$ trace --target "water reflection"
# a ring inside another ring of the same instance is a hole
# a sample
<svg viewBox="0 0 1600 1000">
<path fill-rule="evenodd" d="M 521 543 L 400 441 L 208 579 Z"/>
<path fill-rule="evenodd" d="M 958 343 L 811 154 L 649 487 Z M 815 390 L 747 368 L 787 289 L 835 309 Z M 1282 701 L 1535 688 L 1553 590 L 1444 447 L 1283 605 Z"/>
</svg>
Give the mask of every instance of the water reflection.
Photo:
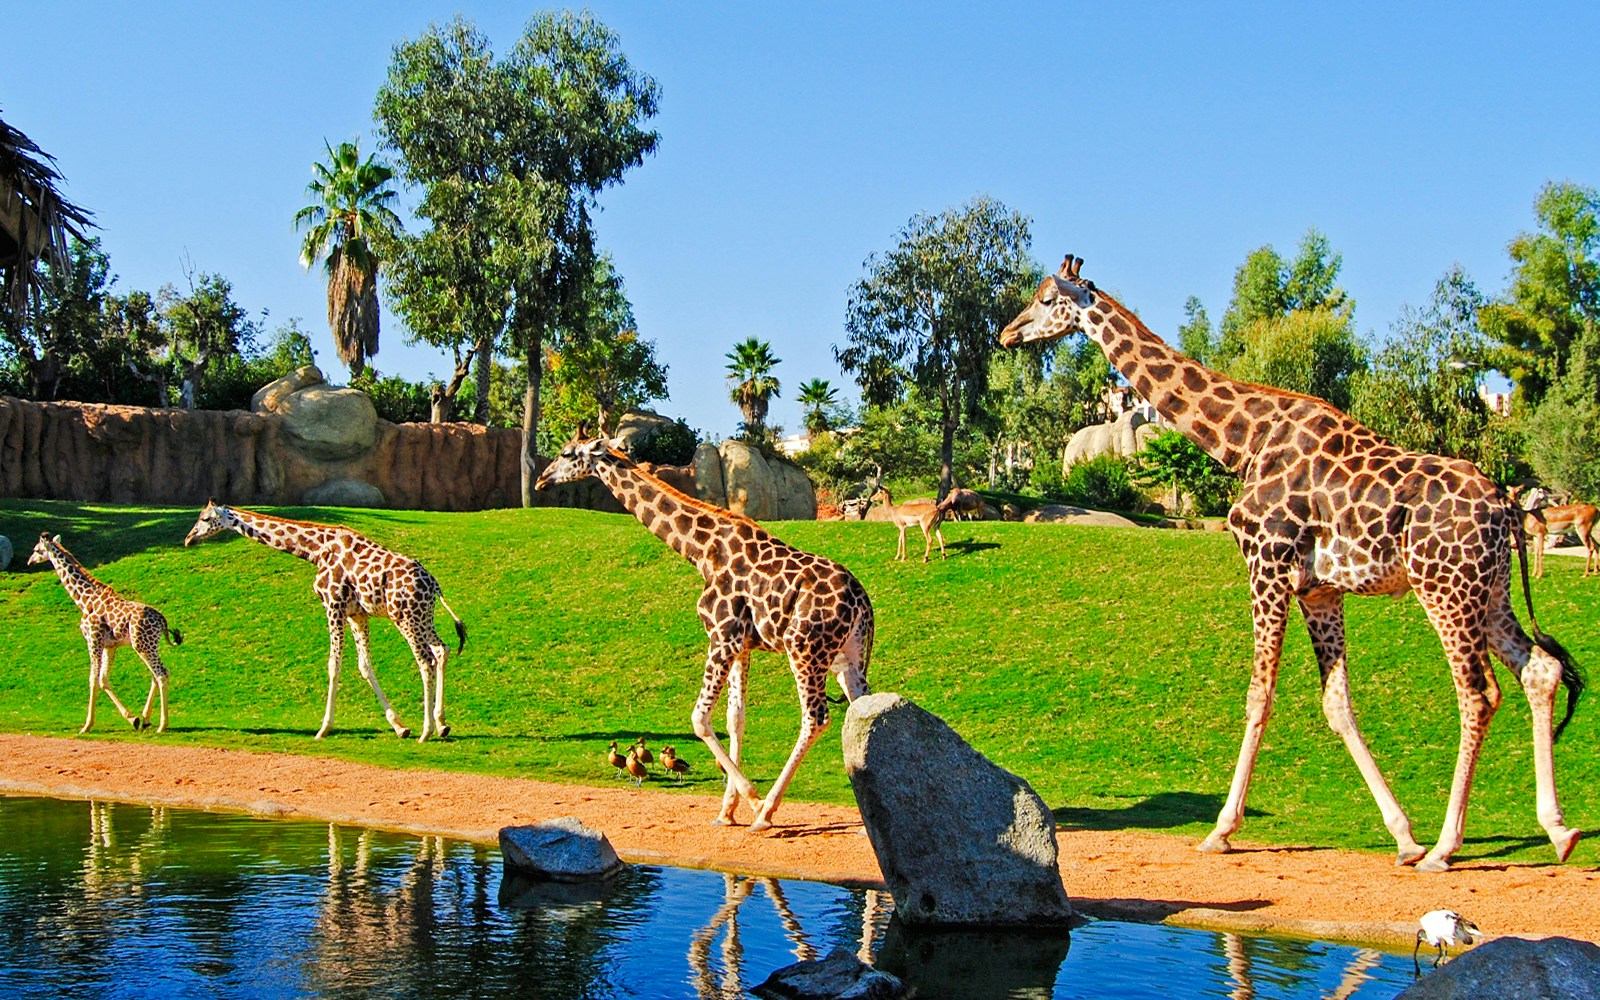
<svg viewBox="0 0 1600 1000">
<path fill-rule="evenodd" d="M 1066 937 L 1052 934 L 911 934 L 892 920 L 888 895 L 811 883 L 637 866 L 598 886 L 553 886 L 504 877 L 496 851 L 457 842 L 344 827 L 111 804 L 0 797 L 0 996 L 255 997 L 655 997 L 730 1000 L 783 965 L 843 947 L 911 982 L 923 997 L 1388 997 L 1411 980 L 1408 960 L 1370 951 L 1124 924 L 1092 923 Z"/>
</svg>

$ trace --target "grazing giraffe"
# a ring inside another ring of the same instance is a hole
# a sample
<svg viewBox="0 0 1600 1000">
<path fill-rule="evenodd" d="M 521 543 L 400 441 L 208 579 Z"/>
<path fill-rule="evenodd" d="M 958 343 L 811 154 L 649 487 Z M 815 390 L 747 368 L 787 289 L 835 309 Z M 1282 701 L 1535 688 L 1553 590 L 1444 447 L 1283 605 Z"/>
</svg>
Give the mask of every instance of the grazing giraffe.
<svg viewBox="0 0 1600 1000">
<path fill-rule="evenodd" d="M 176 646 L 184 641 L 180 631 L 170 628 L 163 614 L 148 605 L 119 597 L 110 587 L 93 577 L 63 545 L 59 536 L 52 537 L 43 531 L 28 560 L 28 565 L 51 563 L 68 594 L 81 611 L 80 630 L 87 642 L 90 661 L 87 718 L 79 734 L 88 732 L 93 726 L 98 692 L 104 691 L 120 714 L 135 730 L 148 727 L 153 698 L 160 695 L 158 733 L 166 730 L 168 721 L 167 694 L 168 671 L 160 660 L 159 643 L 164 632 Z M 109 673 L 117 648 L 130 645 L 152 673 L 152 684 L 142 711 L 139 715 L 130 714 L 108 685 Z"/>
<path fill-rule="evenodd" d="M 422 724 L 419 743 L 432 733 L 443 739 L 451 732 L 444 720 L 444 680 L 447 649 L 434 628 L 434 601 L 441 603 L 453 619 L 459 640 L 458 653 L 465 647 L 466 627 L 444 600 L 439 582 L 416 560 L 384 548 L 348 528 L 290 520 L 227 506 L 211 500 L 185 539 L 186 546 L 229 528 L 248 538 L 311 561 L 318 568 L 313 589 L 324 605 L 330 634 L 329 677 L 324 718 L 315 738 L 323 739 L 332 727 L 346 625 L 356 641 L 359 672 L 373 690 L 389 724 L 401 739 L 410 736 L 383 692 L 370 658 L 368 620 L 373 617 L 391 619 L 411 648 L 422 676 Z"/>
<path fill-rule="evenodd" d="M 1443 871 L 1462 841 L 1467 799 L 1484 735 L 1502 697 L 1487 656 L 1491 650 L 1519 677 L 1532 709 L 1538 818 L 1564 861 L 1581 834 L 1565 825 L 1554 778 L 1553 743 L 1572 716 L 1584 682 L 1563 647 L 1540 630 L 1532 614 L 1520 510 L 1470 462 L 1401 450 L 1321 399 L 1231 380 L 1172 350 L 1127 309 L 1078 274 L 1083 261 L 1068 256 L 1059 273 L 1043 280 L 1030 304 L 999 336 L 1005 347 L 1085 332 L 1139 393 L 1195 443 L 1241 478 L 1242 489 L 1228 522 L 1245 559 L 1252 589 L 1255 655 L 1247 702 L 1247 725 L 1230 793 L 1201 851 L 1225 852 L 1240 825 L 1255 759 L 1272 706 L 1289 603 L 1297 600 L 1308 627 L 1321 672 L 1324 715 L 1350 752 L 1398 845 L 1398 864 L 1415 862 L 1421 871 Z M 1414 592 L 1445 647 L 1458 700 L 1460 742 L 1448 808 L 1438 842 L 1427 854 L 1412 836 L 1410 823 L 1363 740 L 1350 705 L 1342 602 L 1345 593 L 1401 595 Z M 1509 588 L 1511 541 L 1517 544 L 1533 635 L 1531 642 L 1514 615 Z M 1568 687 L 1566 715 L 1551 731 L 1555 697 L 1560 684 Z"/>
<path fill-rule="evenodd" d="M 849 701 L 870 693 L 866 678 L 874 634 L 873 612 L 867 592 L 851 573 L 838 563 L 788 546 L 750 520 L 684 494 L 646 472 L 602 439 L 584 439 L 582 429 L 541 474 L 536 489 L 595 476 L 644 526 L 695 566 L 706 583 L 697 608 L 710 641 L 701 690 L 692 713 L 692 726 L 728 777 L 718 824 L 732 824 L 741 797 L 755 812 L 750 831 L 767 829 L 787 787 L 808 751 L 829 722 L 826 680 L 833 672 Z M 763 800 L 740 768 L 749 657 L 753 649 L 787 654 L 799 693 L 801 713 L 799 734 L 791 756 Z M 729 746 L 724 750 L 711 725 L 711 714 L 726 684 L 728 688 L 727 719 Z"/>
</svg>

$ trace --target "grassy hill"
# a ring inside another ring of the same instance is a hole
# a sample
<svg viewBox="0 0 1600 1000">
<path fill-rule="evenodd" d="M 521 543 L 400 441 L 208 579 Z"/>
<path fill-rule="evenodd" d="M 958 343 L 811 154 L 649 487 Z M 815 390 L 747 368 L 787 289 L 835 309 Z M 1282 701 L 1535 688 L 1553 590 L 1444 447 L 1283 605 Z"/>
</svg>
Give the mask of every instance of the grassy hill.
<svg viewBox="0 0 1600 1000">
<path fill-rule="evenodd" d="M 334 734 L 315 743 L 326 679 L 327 630 L 306 563 L 229 533 L 185 551 L 180 543 L 198 511 L 3 500 L 0 527 L 18 548 L 12 572 L 0 574 L 0 730 L 68 736 L 82 723 L 88 663 L 74 608 L 52 573 L 21 565 L 41 529 L 53 531 L 107 584 L 160 608 L 188 639 L 163 653 L 173 674 L 171 731 L 159 737 L 129 732 L 103 699 L 95 737 L 136 743 L 151 740 L 327 755 L 397 767 L 440 768 L 599 784 L 615 781 L 603 758 L 610 739 L 673 743 L 700 768 L 685 786 L 709 794 L 721 786 L 687 720 L 700 680 L 705 640 L 694 609 L 700 581 L 689 565 L 628 517 L 552 509 L 457 513 L 282 509 L 284 515 L 346 524 L 425 562 L 471 630 L 465 656 L 451 658 L 446 696 L 452 739 L 420 746 L 391 736 L 348 650 Z M 847 564 L 872 594 L 879 630 L 869 678 L 876 691 L 898 691 L 942 717 L 996 762 L 1028 778 L 1067 826 L 1154 829 L 1204 836 L 1225 794 L 1240 740 L 1251 647 L 1247 586 L 1231 537 L 1221 533 L 979 523 L 946 526 L 952 558 L 930 564 L 892 562 L 895 530 L 887 524 L 794 522 L 770 526 L 787 541 Z M 1426 845 L 1438 834 L 1458 738 L 1454 696 L 1439 643 L 1413 598 L 1348 600 L 1353 697 L 1362 728 Z M 1243 839 L 1390 851 L 1392 845 L 1348 755 L 1321 717 L 1317 670 L 1302 626 L 1291 625 L 1276 709 L 1257 768 Z M 1536 821 L 1527 702 L 1503 668 L 1504 705 L 1485 745 L 1461 856 L 1547 861 L 1552 853 Z M 748 771 L 764 788 L 792 748 L 799 708 L 785 661 L 760 653 L 753 662 L 747 746 Z M 1581 581 L 1576 560 L 1552 559 L 1549 578 L 1534 583 L 1539 618 L 1600 681 L 1600 630 L 1594 626 L 1598 581 Z M 1600 686 L 1557 746 L 1558 779 L 1570 825 L 1600 828 Z M 419 725 L 420 678 L 398 633 L 381 621 L 373 629 L 378 674 L 405 723 Z M 851 802 L 839 758 L 838 715 L 790 788 L 791 798 Z M 113 670 L 113 687 L 127 703 L 142 700 L 148 674 L 126 649 Z M 1574 863 L 1600 864 L 1594 840 L 1578 845 Z"/>
</svg>

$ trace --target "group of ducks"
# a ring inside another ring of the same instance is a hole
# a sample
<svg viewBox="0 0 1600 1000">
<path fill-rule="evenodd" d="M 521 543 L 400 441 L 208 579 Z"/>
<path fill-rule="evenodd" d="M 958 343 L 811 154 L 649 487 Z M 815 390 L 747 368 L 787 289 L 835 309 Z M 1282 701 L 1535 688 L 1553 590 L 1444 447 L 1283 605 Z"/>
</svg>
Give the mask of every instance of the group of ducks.
<svg viewBox="0 0 1600 1000">
<path fill-rule="evenodd" d="M 641 735 L 625 754 L 618 752 L 617 741 L 611 741 L 607 759 L 608 763 L 616 769 L 618 777 L 631 776 L 635 781 L 636 787 L 642 787 L 642 782 L 649 772 L 648 766 L 656 760 L 655 754 L 645 745 L 645 740 Z M 677 756 L 673 746 L 668 745 L 661 748 L 660 763 L 665 772 L 673 774 L 680 782 L 683 775 L 691 770 L 691 764 Z"/>
</svg>

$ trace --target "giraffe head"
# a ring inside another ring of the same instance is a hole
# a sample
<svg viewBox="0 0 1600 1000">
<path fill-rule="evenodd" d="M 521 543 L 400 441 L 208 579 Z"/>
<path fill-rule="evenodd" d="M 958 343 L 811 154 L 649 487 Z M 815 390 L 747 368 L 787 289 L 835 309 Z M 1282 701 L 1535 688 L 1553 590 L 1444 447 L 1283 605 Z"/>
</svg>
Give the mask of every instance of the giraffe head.
<svg viewBox="0 0 1600 1000">
<path fill-rule="evenodd" d="M 184 542 L 185 546 L 209 537 L 232 527 L 235 523 L 231 509 L 211 499 L 202 511 L 197 521 L 186 536 Z"/>
<path fill-rule="evenodd" d="M 1083 329 L 1085 312 L 1094 302 L 1098 293 L 1092 281 L 1079 277 L 1082 259 L 1068 255 L 1057 274 L 1046 277 L 1039 286 L 1031 302 L 1001 333 L 999 339 L 1003 346 L 1014 347 L 1022 343 L 1043 340 L 1052 340 L 1079 332 Z"/>
<path fill-rule="evenodd" d="M 574 436 L 551 463 L 542 472 L 535 485 L 535 490 L 542 490 L 556 484 L 577 481 L 595 476 L 599 464 L 615 460 L 615 453 L 607 439 L 587 437 L 587 427 L 580 426 Z"/>
<path fill-rule="evenodd" d="M 50 562 L 53 548 L 61 547 L 61 540 L 59 535 L 53 537 L 46 531 L 42 531 L 39 540 L 27 560 L 28 565 L 44 564 Z"/>
</svg>

